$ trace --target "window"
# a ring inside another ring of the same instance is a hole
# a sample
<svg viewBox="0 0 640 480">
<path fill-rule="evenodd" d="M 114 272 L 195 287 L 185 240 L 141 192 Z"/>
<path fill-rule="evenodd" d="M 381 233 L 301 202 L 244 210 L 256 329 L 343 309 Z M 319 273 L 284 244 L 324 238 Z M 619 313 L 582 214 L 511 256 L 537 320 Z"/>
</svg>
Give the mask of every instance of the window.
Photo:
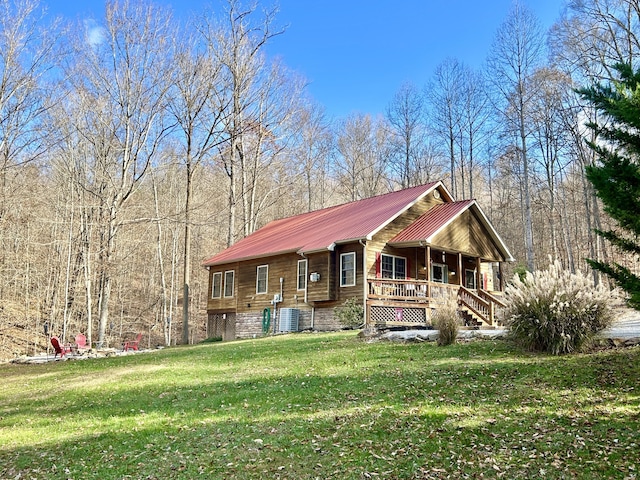
<svg viewBox="0 0 640 480">
<path fill-rule="evenodd" d="M 297 290 L 305 290 L 307 283 L 307 260 L 298 260 L 297 283 Z"/>
<path fill-rule="evenodd" d="M 382 278 L 395 279 L 406 279 L 406 258 L 382 254 L 381 257 L 381 270 Z"/>
<path fill-rule="evenodd" d="M 340 285 L 341 287 L 352 286 L 356 286 L 356 255 L 354 251 L 349 253 L 341 254 L 340 259 L 340 268 L 341 274 Z"/>
<path fill-rule="evenodd" d="M 222 274 L 221 272 L 217 272 L 213 274 L 212 281 L 212 295 L 211 293 L 212 298 L 220 298 L 221 296 L 221 288 Z"/>
<path fill-rule="evenodd" d="M 268 265 L 257 266 L 256 292 L 258 294 L 263 294 L 267 293 L 268 287 Z"/>
<path fill-rule="evenodd" d="M 465 269 L 465 287 L 469 289 L 475 289 L 477 288 L 476 283 L 476 272 L 475 270 Z"/>
<path fill-rule="evenodd" d="M 226 271 L 225 273 L 224 286 L 224 297 L 233 297 L 234 291 L 234 271 Z"/>
<path fill-rule="evenodd" d="M 448 268 L 446 264 L 441 264 L 433 263 L 431 269 L 431 281 L 435 282 L 444 283 L 448 283 Z"/>
</svg>

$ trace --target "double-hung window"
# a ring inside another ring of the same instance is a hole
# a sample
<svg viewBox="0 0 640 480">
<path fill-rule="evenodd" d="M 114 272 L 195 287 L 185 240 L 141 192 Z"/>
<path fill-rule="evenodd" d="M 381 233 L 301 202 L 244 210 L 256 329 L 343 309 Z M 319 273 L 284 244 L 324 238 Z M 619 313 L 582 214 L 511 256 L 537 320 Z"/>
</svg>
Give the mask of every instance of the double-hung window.
<svg viewBox="0 0 640 480">
<path fill-rule="evenodd" d="M 212 288 L 211 297 L 214 298 L 220 298 L 221 296 L 222 273 L 220 272 L 214 272 L 212 278 Z"/>
<path fill-rule="evenodd" d="M 224 297 L 233 297 L 234 291 L 234 271 L 226 271 L 225 273 L 224 284 Z"/>
<path fill-rule="evenodd" d="M 268 265 L 262 265 L 257 267 L 256 284 L 256 294 L 266 294 L 268 290 Z"/>
<path fill-rule="evenodd" d="M 382 278 L 391 279 L 406 279 L 406 258 L 383 254 L 381 256 L 381 272 Z"/>
<path fill-rule="evenodd" d="M 305 290 L 307 285 L 307 260 L 303 259 L 298 261 L 297 276 L 297 290 Z"/>
<path fill-rule="evenodd" d="M 349 253 L 341 254 L 340 259 L 340 270 L 341 274 L 340 281 L 340 287 L 356 286 L 356 255 L 354 251 Z"/>
</svg>

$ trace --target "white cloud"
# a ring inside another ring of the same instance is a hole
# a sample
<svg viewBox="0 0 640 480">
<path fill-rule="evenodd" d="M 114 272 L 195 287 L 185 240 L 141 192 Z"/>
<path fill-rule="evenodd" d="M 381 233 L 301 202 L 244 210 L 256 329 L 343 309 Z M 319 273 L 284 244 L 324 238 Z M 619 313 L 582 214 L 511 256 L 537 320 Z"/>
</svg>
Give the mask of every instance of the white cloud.
<svg viewBox="0 0 640 480">
<path fill-rule="evenodd" d="M 95 20 L 85 20 L 84 23 L 85 29 L 85 33 L 87 41 L 91 46 L 96 46 L 102 44 L 106 39 L 106 32 L 104 28 L 97 24 Z"/>
</svg>

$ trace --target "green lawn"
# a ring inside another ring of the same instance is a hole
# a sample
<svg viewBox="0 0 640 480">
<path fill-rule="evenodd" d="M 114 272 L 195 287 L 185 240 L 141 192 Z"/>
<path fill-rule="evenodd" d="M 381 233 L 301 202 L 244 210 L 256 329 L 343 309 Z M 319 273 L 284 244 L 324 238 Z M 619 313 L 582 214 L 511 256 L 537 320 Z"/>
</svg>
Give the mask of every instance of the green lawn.
<svg viewBox="0 0 640 480">
<path fill-rule="evenodd" d="M 526 354 L 501 341 L 480 341 L 441 348 L 432 343 L 409 344 L 365 343 L 352 332 L 328 334 L 297 334 L 262 339 L 173 348 L 149 353 L 94 360 L 57 362 L 41 365 L 0 365 L 0 479 L 49 479 L 286 478 L 290 479 L 401 478 L 606 478 L 635 479 L 640 477 L 640 347 L 561 357 Z"/>
</svg>

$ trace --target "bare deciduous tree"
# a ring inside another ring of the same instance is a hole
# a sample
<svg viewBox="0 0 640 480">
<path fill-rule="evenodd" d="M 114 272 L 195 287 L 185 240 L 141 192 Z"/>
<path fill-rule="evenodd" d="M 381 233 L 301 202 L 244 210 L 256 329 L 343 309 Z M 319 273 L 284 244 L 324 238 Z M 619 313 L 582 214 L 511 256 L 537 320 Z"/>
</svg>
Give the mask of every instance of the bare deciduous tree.
<svg viewBox="0 0 640 480">
<path fill-rule="evenodd" d="M 446 152 L 449 162 L 450 189 L 453 196 L 457 196 L 456 169 L 456 143 L 457 135 L 460 130 L 460 113 L 459 106 L 461 101 L 462 77 L 463 65 L 457 60 L 449 58 L 442 62 L 436 67 L 433 80 L 427 87 L 427 92 L 430 104 L 430 119 L 433 130 L 446 146 Z"/>
<path fill-rule="evenodd" d="M 387 171 L 389 160 L 388 128 L 382 118 L 374 119 L 370 115 L 353 114 L 340 124 L 337 140 L 337 148 L 339 155 L 335 166 L 339 183 L 346 199 L 351 202 L 379 194 L 386 190 Z"/>
<path fill-rule="evenodd" d="M 391 130 L 390 140 L 392 147 L 392 157 L 390 163 L 399 178 L 399 182 L 402 188 L 414 187 L 421 180 L 416 173 L 423 161 L 426 141 L 426 111 L 424 95 L 412 84 L 407 82 L 400 87 L 389 104 L 386 111 L 386 118 Z"/>
<path fill-rule="evenodd" d="M 98 294 L 99 316 L 98 342 L 103 344 L 108 321 L 118 232 L 123 223 L 122 210 L 140 185 L 167 132 L 165 120 L 166 95 L 170 84 L 171 52 L 168 27 L 170 15 L 148 4 L 125 2 L 107 3 L 105 25 L 90 37 L 78 40 L 68 76 L 71 90 L 76 92 L 75 127 L 84 152 L 82 160 L 89 163 L 76 178 L 80 188 L 91 196 L 98 210 L 97 224 L 99 240 L 99 289 Z"/>
<path fill-rule="evenodd" d="M 535 259 L 530 182 L 531 168 L 529 154 L 529 148 L 531 129 L 529 125 L 529 110 L 535 84 L 529 80 L 541 62 L 544 51 L 544 37 L 538 20 L 530 10 L 520 3 L 515 3 L 506 19 L 499 28 L 492 46 L 489 58 L 489 77 L 497 93 L 497 105 L 506 126 L 517 146 L 517 161 L 522 165 L 522 213 L 524 218 L 527 265 L 532 272 L 535 268 Z"/>
</svg>

